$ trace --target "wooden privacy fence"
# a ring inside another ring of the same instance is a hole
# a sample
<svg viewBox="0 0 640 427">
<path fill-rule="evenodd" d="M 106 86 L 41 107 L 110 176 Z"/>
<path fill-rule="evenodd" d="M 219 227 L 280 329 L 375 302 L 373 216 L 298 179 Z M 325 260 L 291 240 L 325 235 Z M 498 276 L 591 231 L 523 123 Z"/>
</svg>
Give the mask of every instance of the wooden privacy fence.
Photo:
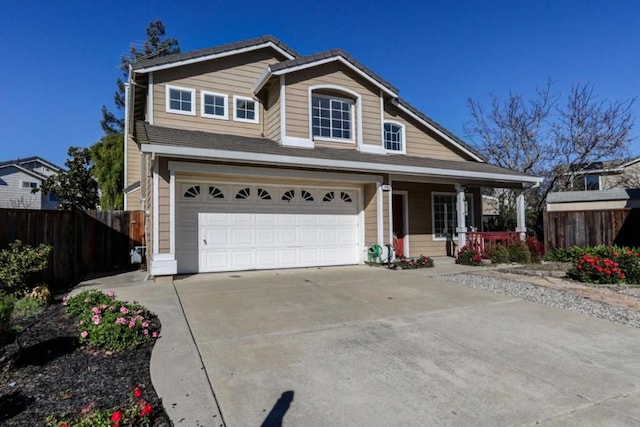
<svg viewBox="0 0 640 427">
<path fill-rule="evenodd" d="M 77 283 L 87 274 L 108 272 L 130 268 L 130 250 L 136 246 L 145 246 L 144 227 L 144 211 L 58 211 L 7 209 L 0 209 L 0 249 L 7 248 L 10 243 L 16 240 L 34 246 L 42 243 L 52 246 L 53 250 L 48 263 L 48 268 L 42 275 L 42 280 L 50 284 L 53 289 L 61 289 Z"/>
<path fill-rule="evenodd" d="M 549 251 L 559 248 L 569 248 L 575 245 L 579 246 L 610 245 L 633 246 L 640 247 L 640 209 L 620 209 L 616 210 L 566 211 L 544 212 L 544 237 L 545 249 Z"/>
</svg>

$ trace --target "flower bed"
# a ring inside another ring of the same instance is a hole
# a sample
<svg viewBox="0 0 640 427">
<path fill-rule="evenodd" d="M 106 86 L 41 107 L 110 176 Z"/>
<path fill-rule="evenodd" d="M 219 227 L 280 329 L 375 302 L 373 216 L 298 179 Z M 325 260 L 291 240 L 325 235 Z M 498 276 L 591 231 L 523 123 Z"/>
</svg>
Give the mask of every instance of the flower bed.
<svg viewBox="0 0 640 427">
<path fill-rule="evenodd" d="M 573 259 L 572 264 L 567 274 L 571 278 L 585 283 L 606 284 L 616 284 L 621 283 L 636 284 L 640 284 L 640 250 L 634 248 L 597 246 L 580 249 L 576 248 L 572 248 Z"/>
<path fill-rule="evenodd" d="M 434 264 L 433 259 L 422 254 L 416 258 L 409 258 L 402 256 L 397 258 L 395 262 L 395 266 L 404 270 L 405 269 L 433 268 Z"/>
</svg>

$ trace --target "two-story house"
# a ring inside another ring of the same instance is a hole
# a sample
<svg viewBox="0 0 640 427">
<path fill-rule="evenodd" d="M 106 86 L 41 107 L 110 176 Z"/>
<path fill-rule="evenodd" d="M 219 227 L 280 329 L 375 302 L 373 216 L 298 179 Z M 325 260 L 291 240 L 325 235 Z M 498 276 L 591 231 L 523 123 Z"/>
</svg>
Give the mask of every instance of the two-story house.
<svg viewBox="0 0 640 427">
<path fill-rule="evenodd" d="M 52 193 L 43 194 L 42 192 L 33 193 L 32 190 L 39 187 L 48 177 L 61 171 L 60 167 L 37 156 L 0 162 L 0 208 L 21 209 L 43 209 L 47 210 L 52 209 L 57 209 L 58 205 L 58 200 L 56 195 Z"/>
<path fill-rule="evenodd" d="M 540 183 L 540 179 L 488 164 L 473 148 L 399 97 L 399 89 L 340 49 L 303 56 L 273 37 L 268 36 L 237 43 L 137 62 L 131 68 L 126 94 L 125 201 L 126 209 L 144 209 L 148 214 L 148 255 L 152 275 L 165 274 L 358 264 L 366 260 L 368 246 L 393 242 L 404 256 L 445 255 L 448 240 L 454 239 L 463 244 L 467 228 L 481 226 L 481 186 L 521 189 Z M 520 197 L 520 216 L 519 231 L 524 232 L 524 197 Z"/>
<path fill-rule="evenodd" d="M 572 191 L 595 191 L 617 189 L 635 189 L 640 188 L 640 157 L 633 159 L 617 159 L 594 162 L 584 165 L 574 172 L 565 174 L 570 180 L 570 185 L 564 185 Z"/>
</svg>

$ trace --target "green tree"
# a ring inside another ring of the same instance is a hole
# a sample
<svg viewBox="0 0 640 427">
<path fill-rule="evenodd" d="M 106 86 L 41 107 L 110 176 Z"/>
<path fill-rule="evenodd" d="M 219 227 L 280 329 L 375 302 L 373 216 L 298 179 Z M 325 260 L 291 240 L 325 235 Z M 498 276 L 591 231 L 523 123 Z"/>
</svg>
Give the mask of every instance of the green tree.
<svg viewBox="0 0 640 427">
<path fill-rule="evenodd" d="M 118 77 L 116 81 L 117 88 L 114 95 L 114 102 L 117 109 L 116 114 L 103 105 L 102 112 L 101 126 L 105 134 L 102 138 L 91 147 L 91 154 L 96 167 L 95 171 L 101 192 L 101 206 L 105 209 L 122 209 L 124 205 L 123 187 L 124 183 L 123 173 L 124 165 L 124 121 L 123 114 L 125 107 L 125 82 L 128 78 L 129 66 L 137 61 L 174 54 L 180 52 L 179 43 L 175 38 L 166 38 L 164 25 L 159 19 L 149 23 L 146 29 L 147 40 L 139 47 L 132 46 L 127 54 L 121 57 L 120 69 L 123 77 Z"/>
<path fill-rule="evenodd" d="M 147 38 L 140 47 L 132 46 L 127 54 L 121 56 L 121 63 L 119 68 L 122 72 L 122 77 L 118 77 L 116 81 L 117 88 L 114 97 L 114 103 L 119 111 L 124 111 L 125 105 L 125 82 L 128 78 L 129 68 L 130 65 L 141 60 L 170 55 L 175 54 L 180 52 L 179 43 L 177 39 L 173 38 L 165 38 L 165 26 L 160 20 L 156 20 L 149 23 L 146 29 Z M 124 119 L 121 114 L 116 114 L 110 111 L 103 104 L 101 125 L 106 134 L 113 133 L 122 133 L 124 128 Z"/>
<path fill-rule="evenodd" d="M 40 187 L 33 190 L 33 192 L 54 193 L 58 196 L 59 204 L 59 209 L 65 210 L 69 210 L 75 207 L 82 209 L 95 209 L 98 202 L 98 185 L 93 175 L 94 166 L 91 157 L 91 153 L 88 148 L 76 147 L 71 146 L 68 150 L 69 159 L 65 162 L 66 170 L 58 173 L 47 178 Z"/>
<path fill-rule="evenodd" d="M 110 133 L 102 137 L 100 141 L 91 147 L 91 155 L 95 165 L 93 172 L 97 181 L 100 183 L 100 204 L 102 209 L 111 210 L 122 210 L 124 205 L 123 192 L 123 169 L 124 165 L 123 142 L 123 134 L 119 133 Z"/>
</svg>

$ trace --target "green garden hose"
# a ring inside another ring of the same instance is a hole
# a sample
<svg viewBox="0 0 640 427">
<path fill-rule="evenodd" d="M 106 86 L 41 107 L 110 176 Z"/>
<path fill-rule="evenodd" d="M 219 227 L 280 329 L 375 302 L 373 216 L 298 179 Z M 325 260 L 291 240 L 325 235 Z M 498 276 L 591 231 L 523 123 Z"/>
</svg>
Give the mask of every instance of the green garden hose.
<svg viewBox="0 0 640 427">
<path fill-rule="evenodd" d="M 382 253 L 382 249 L 380 245 L 376 244 L 369 246 L 368 253 L 368 258 L 370 262 L 375 262 L 380 257 Z"/>
</svg>

